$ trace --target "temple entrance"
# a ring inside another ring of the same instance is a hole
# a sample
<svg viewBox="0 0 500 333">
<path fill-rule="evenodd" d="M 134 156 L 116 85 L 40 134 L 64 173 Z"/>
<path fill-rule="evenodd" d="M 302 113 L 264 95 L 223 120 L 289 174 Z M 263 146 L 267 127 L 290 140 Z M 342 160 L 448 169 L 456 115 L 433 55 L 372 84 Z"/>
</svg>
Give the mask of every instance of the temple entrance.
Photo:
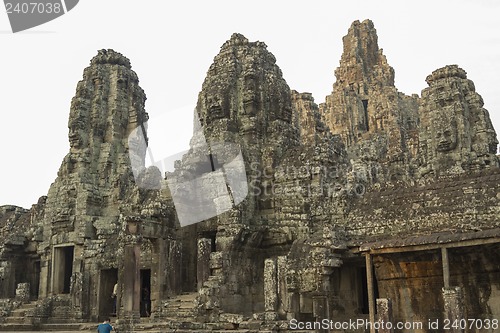
<svg viewBox="0 0 500 333">
<path fill-rule="evenodd" d="M 141 317 L 149 317 L 151 314 L 151 269 L 141 269 L 140 271 L 141 289 L 140 312 Z"/>
<path fill-rule="evenodd" d="M 73 268 L 74 246 L 62 246 L 60 247 L 54 247 L 52 268 L 53 276 L 53 294 L 68 294 L 70 291 L 70 284 Z"/>
<path fill-rule="evenodd" d="M 181 291 L 187 293 L 196 292 L 208 278 L 211 274 L 210 265 L 210 259 L 211 253 L 216 251 L 216 231 L 205 230 L 201 232 L 197 229 L 198 227 L 196 224 L 187 226 L 182 229 L 182 252 L 181 279 Z"/>
<path fill-rule="evenodd" d="M 197 271 L 196 275 L 197 283 L 197 290 L 199 291 L 202 287 L 204 282 L 208 280 L 210 275 L 212 275 L 210 264 L 211 253 L 216 250 L 216 237 L 215 233 L 208 233 L 201 235 L 197 242 L 197 258 L 196 267 Z"/>
<path fill-rule="evenodd" d="M 358 304 L 362 314 L 369 314 L 369 305 L 368 284 L 366 272 L 366 267 L 358 268 L 358 273 L 357 275 L 359 278 L 357 282 L 358 283 L 358 287 L 361 292 L 359 296 Z M 376 278 L 375 269 L 373 268 L 373 290 L 374 296 L 373 294 L 374 299 L 379 298 L 378 287 L 378 283 Z"/>
<path fill-rule="evenodd" d="M 100 271 L 99 283 L 98 304 L 98 312 L 99 320 L 103 320 L 107 317 L 112 316 L 116 314 L 116 297 L 112 297 L 114 285 L 118 282 L 118 271 L 115 267 L 110 269 L 104 269 Z"/>
<path fill-rule="evenodd" d="M 366 267 L 362 261 L 358 258 L 353 258 L 345 261 L 343 266 L 334 269 L 330 279 L 330 290 L 332 295 L 331 308 L 334 315 L 342 320 L 347 320 L 355 316 L 362 318 L 367 318 L 369 311 L 369 293 Z M 373 272 L 373 297 L 378 299 L 378 292 L 376 275 Z"/>
</svg>

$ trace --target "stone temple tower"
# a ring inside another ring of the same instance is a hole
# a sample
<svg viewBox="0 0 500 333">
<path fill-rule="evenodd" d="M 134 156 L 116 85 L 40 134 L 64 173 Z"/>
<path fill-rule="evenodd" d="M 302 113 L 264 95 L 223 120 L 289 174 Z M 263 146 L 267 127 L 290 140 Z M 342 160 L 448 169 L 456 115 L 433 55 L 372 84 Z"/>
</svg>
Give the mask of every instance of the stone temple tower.
<svg viewBox="0 0 500 333">
<path fill-rule="evenodd" d="M 416 133 L 418 100 L 417 96 L 407 96 L 397 91 L 394 82 L 395 73 L 378 45 L 378 38 L 372 20 L 354 21 L 343 39 L 343 51 L 339 66 L 335 71 L 336 81 L 333 86 L 333 92 L 320 107 L 324 120 L 333 134 L 340 134 L 348 150 L 350 159 L 355 161 L 353 167 L 361 178 L 368 182 L 406 179 L 412 170 L 403 164 L 416 154 L 416 141 L 418 136 Z"/>
<path fill-rule="evenodd" d="M 101 50 L 91 61 L 90 66 L 84 70 L 83 79 L 78 83 L 75 96 L 72 101 L 68 125 L 69 131 L 70 151 L 63 160 L 56 179 L 49 189 L 42 219 L 40 223 L 43 236 L 38 249 L 41 259 L 41 270 L 40 295 L 44 297 L 50 294 L 69 293 L 71 288 L 76 316 L 84 316 L 90 309 L 84 307 L 90 303 L 86 298 L 90 294 L 90 290 L 82 291 L 89 286 L 89 278 L 86 260 L 106 249 L 107 260 L 116 260 L 118 243 L 117 238 L 120 227 L 120 216 L 138 200 L 138 191 L 135 185 L 129 155 L 128 137 L 132 130 L 146 121 L 148 116 L 144 108 L 145 94 L 138 84 L 138 79 L 127 58 L 112 50 Z M 92 240 L 96 240 L 96 252 L 84 250 L 84 244 Z M 101 240 L 109 235 L 115 235 L 105 241 Z M 69 264 L 73 261 L 80 264 Z M 94 260 L 95 266 L 99 262 Z"/>
<path fill-rule="evenodd" d="M 487 110 L 483 108 L 484 103 L 482 98 L 475 90 L 474 83 L 467 78 L 465 71 L 456 65 L 451 65 L 436 70 L 425 79 L 429 86 L 422 91 L 422 98 L 419 110 L 421 124 L 420 129 L 420 141 L 419 157 L 421 158 L 420 175 L 427 176 L 431 174 L 435 176 L 456 174 L 493 167 L 499 167 L 496 152 L 498 141 Z"/>
</svg>

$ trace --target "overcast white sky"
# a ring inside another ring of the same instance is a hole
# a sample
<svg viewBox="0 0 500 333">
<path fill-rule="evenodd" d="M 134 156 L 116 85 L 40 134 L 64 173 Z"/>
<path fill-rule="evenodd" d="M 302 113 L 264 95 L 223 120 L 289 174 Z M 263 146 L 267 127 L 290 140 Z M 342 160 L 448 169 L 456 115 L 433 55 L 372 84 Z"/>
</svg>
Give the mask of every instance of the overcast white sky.
<svg viewBox="0 0 500 333">
<path fill-rule="evenodd" d="M 146 109 L 150 115 L 150 133 L 153 150 L 157 159 L 176 153 L 187 147 L 192 128 L 192 110 L 207 70 L 222 44 L 235 32 L 240 32 L 252 41 L 264 41 L 275 56 L 290 87 L 302 92 L 312 92 L 317 103 L 323 102 L 335 79 L 332 71 L 338 66 L 342 50 L 342 39 L 353 20 L 372 19 L 378 32 L 379 44 L 396 72 L 396 87 L 405 94 L 420 93 L 426 86 L 425 77 L 434 70 L 448 64 L 457 64 L 465 69 L 483 97 L 496 129 L 500 131 L 500 26 L 498 22 L 500 3 L 494 0 L 416 1 L 265 1 L 180 1 L 82 0 L 74 9 L 62 17 L 23 33 L 11 34 L 6 12 L 0 11 L 0 109 L 2 117 L 0 136 L 0 205 L 13 204 L 28 208 L 47 192 L 69 147 L 67 123 L 71 100 L 84 69 L 100 48 L 113 48 L 129 58 L 147 95 Z"/>
</svg>

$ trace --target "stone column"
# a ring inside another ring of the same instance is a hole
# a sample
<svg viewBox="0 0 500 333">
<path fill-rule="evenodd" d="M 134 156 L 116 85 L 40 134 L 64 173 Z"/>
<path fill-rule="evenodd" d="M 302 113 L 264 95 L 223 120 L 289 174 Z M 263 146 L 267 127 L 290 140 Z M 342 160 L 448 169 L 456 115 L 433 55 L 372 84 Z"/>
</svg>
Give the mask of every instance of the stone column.
<svg viewBox="0 0 500 333">
<path fill-rule="evenodd" d="M 168 271 L 166 271 L 167 278 L 168 284 L 168 296 L 176 295 L 181 293 L 181 282 L 182 260 L 182 248 L 177 240 L 169 240 L 168 243 L 169 255 L 167 259 L 168 265 Z"/>
<path fill-rule="evenodd" d="M 378 333 L 393 333 L 394 331 L 392 327 L 389 330 L 387 323 L 394 323 L 393 319 L 392 300 L 384 298 L 382 299 L 377 299 L 376 302 L 378 321 L 380 324 L 378 331 Z"/>
<path fill-rule="evenodd" d="M 287 316 L 287 320 L 295 319 L 297 318 L 299 313 L 300 313 L 300 296 L 298 292 L 292 292 L 288 291 L 288 301 L 287 299 L 288 305 Z"/>
<path fill-rule="evenodd" d="M 136 324 L 140 322 L 140 297 L 141 293 L 140 276 L 140 249 L 141 237 L 139 233 L 139 221 L 131 221 L 127 223 L 127 232 L 125 238 L 123 257 L 122 285 L 121 296 L 118 300 L 118 312 L 120 331 L 133 332 Z"/>
<path fill-rule="evenodd" d="M 265 260 L 264 267 L 264 303 L 266 315 L 266 320 L 275 320 L 277 316 L 276 313 L 278 303 L 277 282 L 277 268 L 276 259 L 272 258 Z"/>
<path fill-rule="evenodd" d="M 18 283 L 15 292 L 15 299 L 23 303 L 29 303 L 30 299 L 30 283 Z"/>
<path fill-rule="evenodd" d="M 126 245 L 124 251 L 124 265 L 123 288 L 121 295 L 121 303 L 123 306 L 123 313 L 119 317 L 124 319 L 124 323 L 134 324 L 140 322 L 140 268 L 139 264 L 140 254 L 140 244 L 135 244 L 133 245 Z"/>
<path fill-rule="evenodd" d="M 286 270 L 287 272 L 286 263 L 286 256 L 277 256 L 277 291 L 278 299 L 281 300 L 278 304 L 278 312 L 280 316 L 284 317 L 289 310 L 288 298 L 288 294 L 286 282 Z"/>
<path fill-rule="evenodd" d="M 39 289 L 39 293 L 38 297 L 39 299 L 46 298 L 49 294 L 49 282 L 50 262 L 48 258 L 48 256 L 44 255 L 41 256 L 40 264 L 40 268 Z"/>
<path fill-rule="evenodd" d="M 320 322 L 324 319 L 328 319 L 328 308 L 327 297 L 323 295 L 318 295 L 320 296 L 313 296 L 312 300 L 313 304 L 313 313 L 314 319 L 316 322 Z M 318 331 L 322 333 L 324 332 L 326 333 L 330 331 L 330 330 L 321 329 Z"/>
<path fill-rule="evenodd" d="M 448 288 L 442 288 L 444 303 L 444 319 L 448 319 L 452 323 L 456 322 L 460 323 L 460 319 L 465 319 L 464 312 L 463 300 L 462 291 L 460 287 L 452 287 Z M 449 333 L 464 333 L 464 329 L 460 329 L 460 325 L 450 325 L 450 329 Z M 451 326 L 455 326 L 454 328 Z"/>
<path fill-rule="evenodd" d="M 204 282 L 207 281 L 210 275 L 210 257 L 211 253 L 212 241 L 210 238 L 199 238 L 197 244 L 197 287 L 199 292 Z"/>
<path fill-rule="evenodd" d="M 165 267 L 166 263 L 164 254 L 166 253 L 165 244 L 165 239 L 161 238 L 152 239 L 153 249 L 153 254 L 151 270 L 151 278 L 150 295 L 151 305 L 150 309 L 152 318 L 158 318 L 158 313 L 161 308 L 159 300 L 163 299 L 163 292 L 166 288 L 166 280 L 163 267 Z"/>
</svg>

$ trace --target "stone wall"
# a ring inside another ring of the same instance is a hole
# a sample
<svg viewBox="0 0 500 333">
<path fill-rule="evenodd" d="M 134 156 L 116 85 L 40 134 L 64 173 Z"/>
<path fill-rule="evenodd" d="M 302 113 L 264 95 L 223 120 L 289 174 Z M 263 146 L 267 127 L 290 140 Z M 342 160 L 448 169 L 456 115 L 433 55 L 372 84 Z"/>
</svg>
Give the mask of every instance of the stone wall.
<svg viewBox="0 0 500 333">
<path fill-rule="evenodd" d="M 484 172 L 453 177 L 434 182 L 427 185 L 418 185 L 411 187 L 401 185 L 368 192 L 362 198 L 358 198 L 351 203 L 345 225 L 353 239 L 362 240 L 373 236 L 377 238 L 390 238 L 405 235 L 425 234 L 447 230 L 456 231 L 473 231 L 496 228 L 500 226 L 498 217 L 500 213 L 499 197 L 500 183 L 500 169 L 492 169 Z"/>
</svg>

